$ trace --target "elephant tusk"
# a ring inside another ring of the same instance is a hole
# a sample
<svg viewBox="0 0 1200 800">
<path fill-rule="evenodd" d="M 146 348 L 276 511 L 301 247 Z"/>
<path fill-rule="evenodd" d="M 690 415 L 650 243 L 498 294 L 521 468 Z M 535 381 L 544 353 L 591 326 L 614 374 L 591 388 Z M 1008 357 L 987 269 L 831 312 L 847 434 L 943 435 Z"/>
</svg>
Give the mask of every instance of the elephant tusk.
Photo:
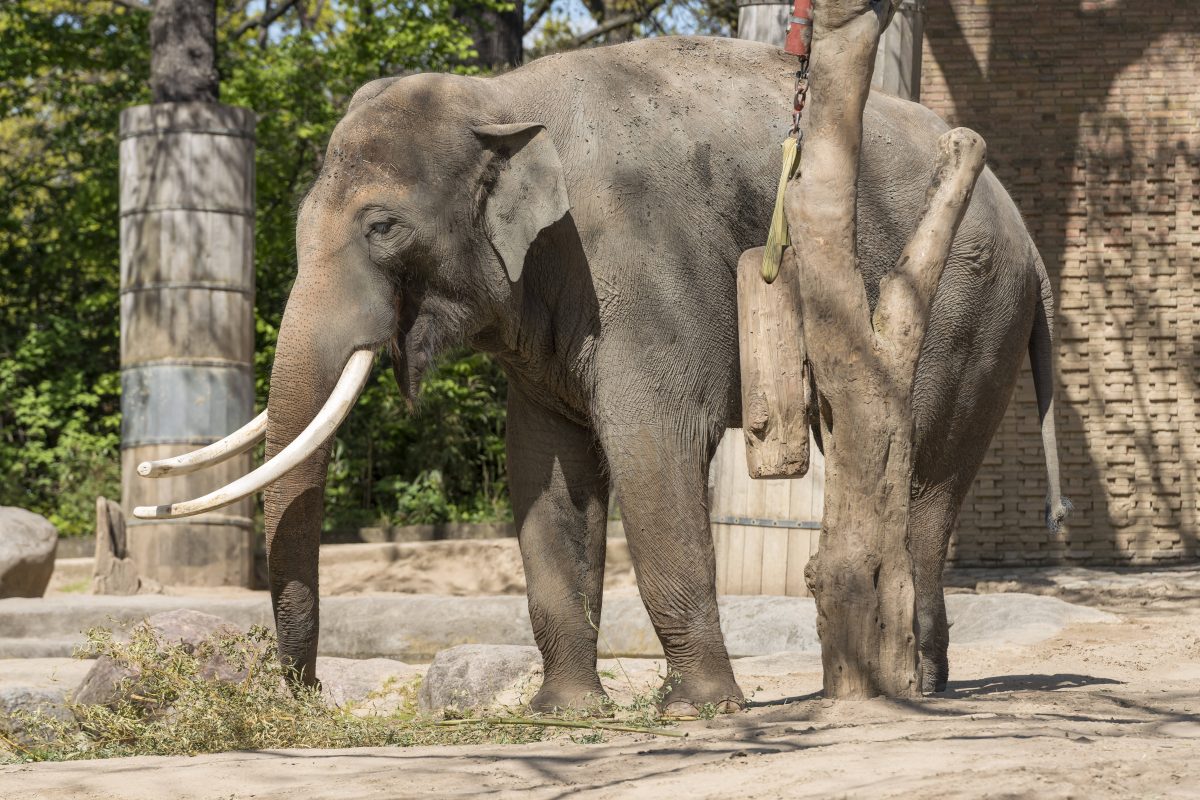
<svg viewBox="0 0 1200 800">
<path fill-rule="evenodd" d="M 170 458 L 143 462 L 137 466 L 137 471 L 140 476 L 148 478 L 187 474 L 209 466 L 217 464 L 244 452 L 265 438 L 268 421 L 267 411 L 265 410 L 247 424 L 237 431 L 216 442 L 195 451 Z"/>
<path fill-rule="evenodd" d="M 320 411 L 300 434 L 273 458 L 248 474 L 225 486 L 197 499 L 166 505 L 136 507 L 133 516 L 142 519 L 169 519 L 195 515 L 231 504 L 263 489 L 303 462 L 333 434 L 348 415 L 370 374 L 374 358 L 373 350 L 358 350 L 351 355 L 332 393 Z"/>
</svg>

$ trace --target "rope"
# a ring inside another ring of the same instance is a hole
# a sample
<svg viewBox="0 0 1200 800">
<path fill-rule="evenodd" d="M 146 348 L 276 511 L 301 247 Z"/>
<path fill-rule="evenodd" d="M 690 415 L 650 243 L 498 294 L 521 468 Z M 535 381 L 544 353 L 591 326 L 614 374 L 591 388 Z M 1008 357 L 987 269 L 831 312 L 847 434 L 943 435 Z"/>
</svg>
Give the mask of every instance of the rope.
<svg viewBox="0 0 1200 800">
<path fill-rule="evenodd" d="M 799 164 L 801 134 L 800 123 L 808 87 L 808 65 L 812 31 L 812 0 L 794 0 L 793 10 L 789 20 L 787 35 L 784 48 L 785 52 L 798 57 L 800 62 L 793 99 L 792 129 L 782 145 L 782 166 L 761 269 L 762 278 L 768 284 L 773 283 L 778 275 L 783 249 L 791 244 L 784 209 L 785 190 L 788 182 L 796 177 Z"/>
</svg>

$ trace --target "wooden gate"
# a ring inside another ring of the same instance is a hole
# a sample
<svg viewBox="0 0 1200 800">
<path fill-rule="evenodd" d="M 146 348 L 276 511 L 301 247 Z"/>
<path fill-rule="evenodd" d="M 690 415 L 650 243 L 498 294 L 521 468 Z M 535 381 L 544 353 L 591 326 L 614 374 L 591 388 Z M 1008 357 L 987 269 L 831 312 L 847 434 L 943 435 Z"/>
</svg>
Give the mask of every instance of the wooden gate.
<svg viewBox="0 0 1200 800">
<path fill-rule="evenodd" d="M 817 548 L 823 507 L 824 459 L 814 443 L 810 442 L 810 470 L 804 478 L 786 480 L 753 480 L 747 474 L 744 434 L 740 428 L 727 431 L 713 460 L 710 471 L 710 515 L 716 551 L 718 592 L 722 594 L 749 594 L 810 596 L 804 580 L 804 567 Z"/>
</svg>

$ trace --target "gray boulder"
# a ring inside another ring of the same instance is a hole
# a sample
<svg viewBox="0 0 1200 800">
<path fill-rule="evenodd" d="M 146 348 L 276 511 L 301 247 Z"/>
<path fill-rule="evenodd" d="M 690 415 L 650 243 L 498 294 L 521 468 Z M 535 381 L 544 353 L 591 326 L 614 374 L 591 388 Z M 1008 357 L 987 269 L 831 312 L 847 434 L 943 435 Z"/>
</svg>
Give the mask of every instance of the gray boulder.
<svg viewBox="0 0 1200 800">
<path fill-rule="evenodd" d="M 22 745 L 28 744 L 36 738 L 39 717 L 60 723 L 73 724 L 75 719 L 65 704 L 63 689 L 15 687 L 0 689 L 0 732 Z"/>
<path fill-rule="evenodd" d="M 427 671 L 419 693 L 419 709 L 424 713 L 479 711 L 500 707 L 514 708 L 526 704 L 539 686 L 542 666 L 541 657 L 536 647 L 512 645 L 462 645 L 438 651 Z"/>
<path fill-rule="evenodd" d="M 19 597 L 42 597 L 53 572 L 58 535 L 54 526 L 44 517 L 21 508 L 0 506 L 0 598 Z"/>
<path fill-rule="evenodd" d="M 169 644 L 183 643 L 191 652 L 204 641 L 216 635 L 239 633 L 238 629 L 222 618 L 186 609 L 180 609 L 154 615 L 144 622 L 155 631 L 160 641 Z M 136 681 L 137 673 L 134 669 L 120 664 L 108 657 L 100 657 L 72 695 L 72 701 L 78 704 L 114 705 L 123 698 L 122 687 L 130 688 Z M 219 653 L 213 655 L 202 668 L 200 673 L 204 678 L 231 681 L 243 680 L 246 672 L 234 669 Z"/>
<path fill-rule="evenodd" d="M 362 660 L 330 657 L 319 657 L 317 661 L 317 675 L 320 680 L 322 693 L 327 703 L 339 707 L 350 707 L 353 713 L 361 715 L 388 715 L 401 709 L 410 701 L 413 682 L 421 676 L 421 668 L 399 661 L 382 658 L 375 658 Z"/>
</svg>

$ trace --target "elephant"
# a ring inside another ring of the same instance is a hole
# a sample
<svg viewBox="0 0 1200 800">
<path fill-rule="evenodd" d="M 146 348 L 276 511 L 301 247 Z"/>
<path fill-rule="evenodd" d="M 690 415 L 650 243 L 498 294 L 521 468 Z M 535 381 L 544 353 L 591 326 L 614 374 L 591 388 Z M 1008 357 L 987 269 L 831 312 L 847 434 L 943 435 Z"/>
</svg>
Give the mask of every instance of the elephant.
<svg viewBox="0 0 1200 800">
<path fill-rule="evenodd" d="M 298 682 L 313 684 L 319 631 L 318 548 L 331 435 L 364 382 L 375 350 L 387 346 L 399 388 L 414 403 L 424 373 L 446 349 L 463 343 L 494 356 L 508 375 L 507 452 L 511 497 L 528 588 L 529 617 L 545 670 L 533 709 L 591 708 L 605 697 L 596 669 L 610 491 L 618 496 L 640 593 L 661 643 L 670 674 L 659 704 L 664 714 L 690 715 L 707 705 L 725 713 L 745 707 L 720 630 L 707 499 L 707 468 L 723 432 L 741 420 L 735 271 L 741 252 L 764 243 L 779 176 L 779 147 L 789 128 L 795 61 L 773 46 L 716 37 L 665 37 L 550 56 L 492 78 L 428 74 L 377 80 L 359 89 L 332 135 L 321 170 L 299 206 L 296 237 L 298 273 L 285 309 L 272 371 L 265 428 L 267 462 L 239 485 L 210 496 L 207 507 L 264 488 L 269 580 L 281 658 Z M 1014 204 L 993 174 L 985 169 L 961 226 L 935 300 L 915 382 L 916 448 L 912 521 L 922 686 L 932 692 L 946 686 L 948 635 L 940 576 L 956 515 L 1009 401 L 1024 352 L 1031 354 L 1049 481 L 1049 523 L 1063 518 L 1053 417 L 1052 297 L 1045 268 Z M 937 138 L 948 126 L 921 106 L 876 92 L 865 109 L 857 242 L 871 302 L 915 227 L 930 179 Z M 163 515 L 197 509 L 160 506 Z"/>
</svg>

